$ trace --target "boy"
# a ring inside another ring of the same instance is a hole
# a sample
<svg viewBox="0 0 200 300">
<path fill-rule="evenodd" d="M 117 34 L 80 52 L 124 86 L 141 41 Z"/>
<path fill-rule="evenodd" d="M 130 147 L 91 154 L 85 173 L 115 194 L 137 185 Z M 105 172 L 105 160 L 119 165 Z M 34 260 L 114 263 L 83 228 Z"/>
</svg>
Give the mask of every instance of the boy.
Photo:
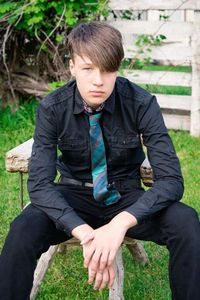
<svg viewBox="0 0 200 300">
<path fill-rule="evenodd" d="M 200 300 L 200 290 L 198 282 L 200 276 L 200 226 L 196 212 L 191 208 L 179 202 L 183 194 L 183 180 L 178 159 L 164 123 L 156 98 L 126 79 L 116 76 L 123 54 L 121 33 L 107 24 L 96 22 L 90 22 L 74 28 L 68 38 L 71 58 L 69 64 L 70 70 L 75 79 L 49 95 L 39 104 L 32 153 L 29 170 L 28 187 L 31 203 L 13 222 L 2 252 L 0 264 L 0 299 L 8 300 L 26 300 L 30 295 L 37 258 L 52 245 L 65 241 L 73 236 L 79 239 L 83 248 L 84 264 L 88 269 L 89 283 L 94 283 L 94 288 L 99 290 L 112 286 L 114 279 L 113 261 L 117 251 L 126 235 L 137 239 L 153 241 L 158 244 L 167 246 L 170 254 L 169 273 L 171 291 L 173 300 Z M 142 134 L 154 175 L 154 186 L 146 192 L 141 187 L 139 169 L 144 157 L 140 138 Z M 59 183 L 54 182 L 58 170 L 61 176 Z M 57 160 L 57 145 L 62 154 Z"/>
</svg>

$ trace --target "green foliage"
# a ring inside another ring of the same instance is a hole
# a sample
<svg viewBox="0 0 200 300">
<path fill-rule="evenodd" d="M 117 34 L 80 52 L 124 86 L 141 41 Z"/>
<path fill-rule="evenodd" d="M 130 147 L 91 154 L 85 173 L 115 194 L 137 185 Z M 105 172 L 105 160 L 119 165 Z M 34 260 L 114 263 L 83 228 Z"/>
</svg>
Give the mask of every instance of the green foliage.
<svg viewBox="0 0 200 300">
<path fill-rule="evenodd" d="M 38 36 L 42 35 L 42 31 L 48 35 L 57 25 L 60 19 L 61 21 L 59 27 L 61 31 L 65 25 L 72 27 L 81 19 L 82 21 L 85 20 L 95 19 L 98 15 L 105 14 L 106 12 L 105 0 L 98 1 L 88 0 L 86 4 L 84 0 L 75 1 L 73 0 L 61 0 L 57 1 L 41 0 L 23 1 L 25 0 L 15 1 L 9 2 L 5 0 L 2 0 L 0 4 L 0 19 L 7 20 L 11 24 L 18 30 L 23 30 L 31 36 L 35 36 L 35 31 L 38 31 Z M 56 39 L 56 32 L 55 37 Z"/>
<path fill-rule="evenodd" d="M 49 83 L 48 82 L 48 86 L 49 86 L 51 91 L 55 90 L 60 87 L 64 85 L 65 83 L 66 85 L 66 82 L 61 80 L 62 81 L 56 81 Z"/>
<path fill-rule="evenodd" d="M 147 34 L 140 34 L 142 35 L 138 35 L 137 40 L 135 44 L 137 44 L 135 45 L 139 47 L 148 46 L 160 46 L 165 39 L 166 41 L 166 36 L 165 36 L 161 34 L 157 35 Z M 146 49 L 149 51 L 149 48 Z"/>
<path fill-rule="evenodd" d="M 16 99 L 27 96 L 27 85 L 30 85 L 29 94 L 34 95 L 35 87 L 33 89 L 30 83 L 33 79 L 39 82 L 36 84 L 40 90 L 40 82 L 48 82 L 63 81 L 67 82 L 69 79 L 69 73 L 67 69 L 68 58 L 67 37 L 72 28 L 79 23 L 94 20 L 100 20 L 100 16 L 108 14 L 107 0 L 86 0 L 60 0 L 56 1 L 42 0 L 14 0 L 10 1 L 4 0 L 0 0 L 0 21 L 1 25 L 0 46 L 2 50 L 0 54 L 0 82 L 6 83 L 0 87 L 0 95 L 5 103 L 17 103 Z M 51 84 L 52 89 L 60 84 Z M 24 78 L 19 77 L 23 74 Z M 18 83 L 21 79 L 21 84 Z"/>
<path fill-rule="evenodd" d="M 165 36 L 161 34 L 157 35 L 147 34 L 140 34 L 142 35 L 138 35 L 135 45 L 137 46 L 137 51 L 135 57 L 132 59 L 131 66 L 132 67 L 136 69 L 141 69 L 146 65 L 153 63 L 150 54 L 152 51 L 152 47 L 155 46 L 161 46 L 166 39 L 166 36 Z"/>
</svg>

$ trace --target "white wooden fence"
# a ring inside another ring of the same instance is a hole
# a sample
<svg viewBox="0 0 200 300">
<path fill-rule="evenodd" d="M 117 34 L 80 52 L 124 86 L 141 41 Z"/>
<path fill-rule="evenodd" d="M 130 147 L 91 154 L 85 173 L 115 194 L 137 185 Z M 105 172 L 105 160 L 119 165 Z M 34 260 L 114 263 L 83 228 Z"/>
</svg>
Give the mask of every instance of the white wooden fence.
<svg viewBox="0 0 200 300">
<path fill-rule="evenodd" d="M 130 58 L 134 57 L 138 50 L 134 43 L 137 35 L 144 34 L 163 35 L 167 37 L 162 45 L 151 47 L 152 51 L 149 54 L 153 60 L 161 64 L 176 65 L 192 65 L 192 73 L 180 72 L 171 72 L 132 70 L 125 70 L 124 75 L 134 82 L 137 83 L 192 87 L 192 96 L 168 95 L 156 94 L 157 98 L 163 112 L 165 122 L 168 128 L 188 130 L 194 136 L 200 136 L 200 0 L 170 0 L 166 1 L 158 0 L 109 0 L 110 9 L 116 12 L 121 10 L 140 11 L 145 11 L 145 17 L 140 20 L 128 20 L 122 19 L 108 20 L 113 26 L 120 30 L 123 36 L 124 42 L 125 57 Z M 165 14 L 171 16 L 166 21 L 159 20 L 159 14 Z"/>
</svg>

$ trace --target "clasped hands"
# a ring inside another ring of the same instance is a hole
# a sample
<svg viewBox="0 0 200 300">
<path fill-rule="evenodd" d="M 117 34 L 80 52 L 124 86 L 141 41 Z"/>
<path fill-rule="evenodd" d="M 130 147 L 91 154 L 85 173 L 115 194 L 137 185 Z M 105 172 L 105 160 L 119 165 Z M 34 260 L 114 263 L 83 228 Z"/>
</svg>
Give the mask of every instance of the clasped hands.
<svg viewBox="0 0 200 300">
<path fill-rule="evenodd" d="M 76 227 L 72 230 L 72 235 L 80 240 L 82 247 L 83 247 L 84 265 L 88 270 L 88 283 L 92 284 L 94 280 L 94 289 L 99 289 L 100 291 L 106 287 L 111 288 L 114 282 L 115 277 L 114 262 L 115 257 L 118 250 L 121 244 L 128 229 L 137 224 L 137 219 L 133 215 L 125 211 L 123 211 L 118 214 L 107 224 L 96 229 L 94 229 L 87 224 L 83 224 Z"/>
<path fill-rule="evenodd" d="M 100 291 L 107 287 L 111 288 L 113 285 L 115 277 L 114 260 L 118 249 L 123 241 L 126 231 L 124 228 L 116 228 L 113 223 L 109 223 L 99 228 L 94 230 L 89 233 L 85 235 L 84 239 L 80 242 L 83 247 L 84 267 L 88 268 L 88 283 L 92 284 L 94 280 L 94 289 L 99 289 Z"/>
</svg>

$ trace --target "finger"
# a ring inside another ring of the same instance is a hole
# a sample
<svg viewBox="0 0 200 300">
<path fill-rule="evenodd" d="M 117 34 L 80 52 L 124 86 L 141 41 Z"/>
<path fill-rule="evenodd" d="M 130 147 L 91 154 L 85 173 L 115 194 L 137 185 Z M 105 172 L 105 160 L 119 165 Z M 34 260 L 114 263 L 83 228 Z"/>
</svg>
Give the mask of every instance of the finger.
<svg viewBox="0 0 200 300">
<path fill-rule="evenodd" d="M 109 251 L 108 250 L 104 250 L 102 254 L 101 255 L 99 265 L 99 271 L 102 271 L 102 273 L 107 265 L 108 258 L 109 254 Z"/>
<path fill-rule="evenodd" d="M 94 238 L 94 233 L 92 232 L 88 234 L 83 238 L 83 239 L 80 244 L 81 245 L 83 245 L 87 243 Z"/>
<path fill-rule="evenodd" d="M 89 265 L 88 272 L 88 284 L 92 284 L 95 278 L 96 274 L 96 272 L 92 270 L 92 269 Z"/>
<path fill-rule="evenodd" d="M 107 265 L 108 267 L 112 265 L 114 262 L 114 261 L 116 254 L 116 250 L 111 250 L 109 253 L 109 255 L 107 261 Z"/>
<path fill-rule="evenodd" d="M 84 251 L 84 267 L 86 267 L 86 269 L 89 265 L 91 259 L 95 251 L 95 248 L 91 245 L 89 248 Z"/>
<path fill-rule="evenodd" d="M 114 283 L 115 277 L 115 272 L 114 265 L 110 265 L 112 266 L 108 267 L 109 279 L 108 287 L 111 288 L 112 288 Z"/>
<path fill-rule="evenodd" d="M 103 274 L 103 278 L 101 284 L 99 288 L 99 291 L 102 291 L 105 287 L 106 289 L 107 284 L 108 286 L 109 280 L 110 282 L 108 268 L 105 268 Z"/>
<path fill-rule="evenodd" d="M 102 282 L 103 278 L 103 273 L 100 271 L 99 270 L 96 274 L 94 286 L 95 291 L 97 288 L 98 290 Z"/>
<path fill-rule="evenodd" d="M 99 267 L 99 264 L 101 256 L 101 251 L 100 249 L 96 249 L 96 250 L 91 258 L 90 263 L 90 267 L 92 270 L 92 271 L 96 273 Z"/>
</svg>

